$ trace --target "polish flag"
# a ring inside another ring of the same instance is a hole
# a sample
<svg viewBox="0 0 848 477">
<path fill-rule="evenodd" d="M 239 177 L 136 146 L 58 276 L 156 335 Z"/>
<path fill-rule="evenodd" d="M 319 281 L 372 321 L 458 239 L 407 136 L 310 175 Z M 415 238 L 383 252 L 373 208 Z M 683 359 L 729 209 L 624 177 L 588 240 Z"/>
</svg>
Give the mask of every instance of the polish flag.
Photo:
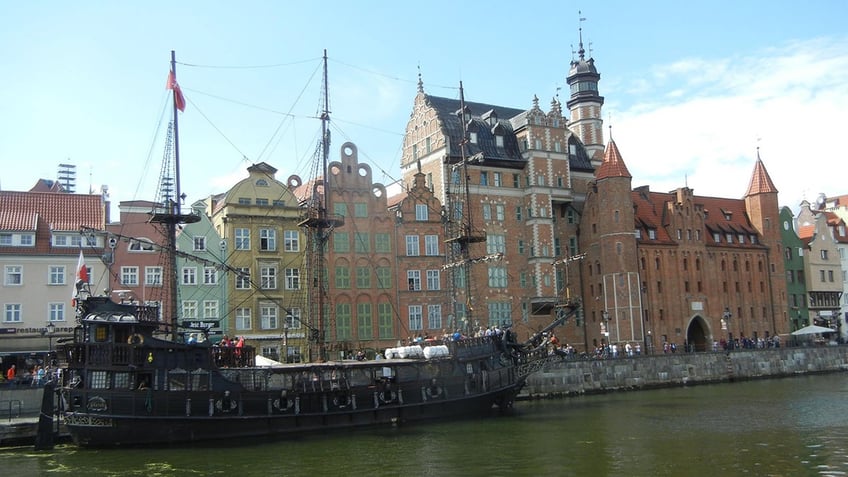
<svg viewBox="0 0 848 477">
<path fill-rule="evenodd" d="M 88 270 L 85 264 L 84 255 L 81 249 L 76 270 L 76 279 L 72 285 L 72 301 L 71 299 L 72 306 L 77 307 L 77 297 L 80 289 L 76 286 L 78 282 L 87 283 L 89 282 L 89 277 Z"/>
<path fill-rule="evenodd" d="M 84 255 L 81 249 L 78 261 L 77 270 L 77 278 L 85 283 L 89 282 L 88 270 L 85 264 Z"/>
<path fill-rule="evenodd" d="M 172 71 L 168 73 L 168 78 L 166 88 L 173 90 L 174 94 L 174 101 L 176 108 L 183 112 L 185 112 L 186 102 L 180 87 L 176 80 L 174 73 Z"/>
</svg>

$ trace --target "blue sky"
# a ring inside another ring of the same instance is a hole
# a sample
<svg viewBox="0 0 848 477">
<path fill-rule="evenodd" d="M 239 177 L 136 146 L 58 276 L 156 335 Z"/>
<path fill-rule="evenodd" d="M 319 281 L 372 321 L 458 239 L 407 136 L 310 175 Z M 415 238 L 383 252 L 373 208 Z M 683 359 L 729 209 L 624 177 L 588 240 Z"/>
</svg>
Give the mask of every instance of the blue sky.
<svg viewBox="0 0 848 477">
<path fill-rule="evenodd" d="M 583 39 L 600 69 L 606 134 L 609 126 L 637 185 L 664 192 L 688 184 L 698 195 L 743 197 L 758 150 L 780 192 L 781 204 L 796 208 L 801 199 L 848 193 L 844 175 L 846 155 L 839 142 L 848 121 L 848 3 L 840 0 L 687 2 L 665 1 L 535 1 L 394 2 L 154 1 L 139 2 L 6 2 L 0 9 L 0 132 L 0 189 L 27 190 L 40 178 L 55 178 L 59 162 L 76 164 L 78 193 L 107 184 L 113 201 L 154 198 L 162 159 L 167 92 L 164 88 L 172 49 L 176 51 L 178 80 L 189 102 L 180 119 L 182 187 L 190 202 L 229 189 L 252 163 L 264 161 L 277 168 L 280 181 L 295 173 L 307 180 L 320 125 L 315 118 L 320 96 L 320 56 L 328 49 L 333 160 L 345 140 L 357 144 L 361 161 L 371 165 L 375 181 L 390 185 L 398 178 L 402 136 L 413 104 L 419 66 L 428 94 L 457 98 L 461 79 L 467 100 L 528 109 L 535 94 L 546 108 L 560 86 L 566 103 L 565 77 L 578 39 L 578 10 L 582 10 Z"/>
</svg>

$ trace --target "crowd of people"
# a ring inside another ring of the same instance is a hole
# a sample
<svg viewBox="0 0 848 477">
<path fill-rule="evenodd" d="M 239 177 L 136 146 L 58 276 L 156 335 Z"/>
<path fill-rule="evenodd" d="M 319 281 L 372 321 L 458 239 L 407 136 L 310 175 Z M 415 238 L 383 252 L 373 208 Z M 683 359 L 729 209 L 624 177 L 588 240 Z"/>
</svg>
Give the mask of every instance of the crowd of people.
<svg viewBox="0 0 848 477">
<path fill-rule="evenodd" d="M 57 370 L 47 365 L 36 365 L 29 369 L 22 371 L 18 369 L 17 365 L 11 364 L 3 373 L 0 377 L 0 382 L 16 385 L 41 386 L 45 384 L 50 380 L 54 379 Z"/>
</svg>

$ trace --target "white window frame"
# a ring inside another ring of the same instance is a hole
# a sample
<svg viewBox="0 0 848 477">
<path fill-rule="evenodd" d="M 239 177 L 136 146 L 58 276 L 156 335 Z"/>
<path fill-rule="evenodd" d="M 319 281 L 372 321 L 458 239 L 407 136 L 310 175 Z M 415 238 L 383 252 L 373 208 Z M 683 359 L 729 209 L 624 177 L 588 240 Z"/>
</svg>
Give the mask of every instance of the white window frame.
<svg viewBox="0 0 848 477">
<path fill-rule="evenodd" d="M 182 319 L 188 319 L 195 320 L 199 318 L 198 311 L 198 302 L 195 300 L 184 300 L 182 303 Z"/>
<path fill-rule="evenodd" d="M 203 269 L 204 274 L 203 279 L 203 285 L 218 285 L 218 270 L 214 267 L 208 266 Z"/>
<path fill-rule="evenodd" d="M 301 308 L 295 307 L 287 310 L 285 319 L 288 330 L 299 329 L 302 327 L 302 320 L 301 322 L 302 313 Z"/>
<path fill-rule="evenodd" d="M 66 285 L 66 267 L 63 265 L 50 265 L 48 268 L 48 285 Z"/>
<path fill-rule="evenodd" d="M 203 319 L 216 319 L 220 317 L 219 300 L 203 300 Z"/>
<path fill-rule="evenodd" d="M 427 204 L 415 204 L 415 221 L 429 221 L 429 208 Z"/>
<path fill-rule="evenodd" d="M 423 311 L 421 305 L 409 305 L 408 309 L 409 317 L 409 330 L 413 331 L 423 330 Z"/>
<path fill-rule="evenodd" d="M 250 242 L 250 229 L 246 228 L 237 228 L 234 230 L 235 244 L 235 250 L 250 250 L 251 245 Z"/>
<path fill-rule="evenodd" d="M 197 267 L 183 267 L 181 275 L 181 284 L 185 286 L 192 286 L 197 285 Z"/>
<path fill-rule="evenodd" d="M 285 290 L 300 290 L 300 270 L 297 268 L 285 268 Z"/>
<path fill-rule="evenodd" d="M 419 256 L 420 254 L 419 237 L 416 235 L 405 235 L 406 249 L 406 256 Z"/>
<path fill-rule="evenodd" d="M 237 308 L 235 315 L 235 330 L 251 330 L 251 309 L 244 307 L 242 308 Z"/>
<path fill-rule="evenodd" d="M 24 278 L 23 271 L 23 267 L 20 265 L 6 265 L 5 268 L 4 278 L 4 282 L 5 286 L 22 286 Z"/>
<path fill-rule="evenodd" d="M 261 228 L 259 231 L 259 247 L 260 251 L 276 251 L 276 230 L 272 228 Z"/>
<path fill-rule="evenodd" d="M 260 265 L 260 289 L 277 289 L 277 279 L 278 275 L 277 271 L 277 267 L 273 265 Z"/>
<path fill-rule="evenodd" d="M 425 243 L 425 256 L 439 256 L 439 235 L 424 235 Z"/>
<path fill-rule="evenodd" d="M 259 304 L 260 310 L 260 327 L 264 330 L 268 330 L 279 329 L 279 308 L 276 304 L 269 302 L 263 302 Z"/>
<path fill-rule="evenodd" d="M 408 291 L 421 291 L 421 275 L 420 270 L 408 270 L 407 275 Z"/>
<path fill-rule="evenodd" d="M 125 286 L 139 286 L 139 266 L 122 266 L 120 278 L 121 278 L 121 284 Z"/>
<path fill-rule="evenodd" d="M 61 302 L 56 302 L 52 303 L 48 303 L 48 322 L 66 322 L 65 303 Z"/>
<path fill-rule="evenodd" d="M 240 290 L 247 290 L 251 289 L 251 271 L 249 267 L 237 267 L 236 270 L 235 285 L 235 289 Z"/>
<path fill-rule="evenodd" d="M 441 305 L 435 304 L 437 305 L 428 305 L 428 329 L 438 330 L 442 329 L 442 309 Z"/>
<path fill-rule="evenodd" d="M 162 286 L 163 282 L 163 267 L 159 266 L 145 266 L 145 286 Z"/>
<path fill-rule="evenodd" d="M 300 236 L 298 230 L 284 230 L 284 252 L 299 252 L 299 240 Z"/>
<path fill-rule="evenodd" d="M 3 319 L 4 323 L 20 323 L 22 320 L 22 305 L 19 303 L 6 303 L 4 307 L 4 315 Z"/>
<path fill-rule="evenodd" d="M 440 283 L 440 271 L 436 269 L 437 270 L 426 270 L 427 290 L 441 290 Z"/>
</svg>

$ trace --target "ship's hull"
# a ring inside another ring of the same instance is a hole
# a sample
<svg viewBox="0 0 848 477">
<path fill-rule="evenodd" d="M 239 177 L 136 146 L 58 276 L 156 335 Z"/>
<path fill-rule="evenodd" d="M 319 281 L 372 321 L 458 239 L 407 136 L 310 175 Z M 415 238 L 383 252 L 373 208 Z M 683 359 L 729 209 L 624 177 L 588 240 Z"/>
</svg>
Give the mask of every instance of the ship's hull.
<svg viewBox="0 0 848 477">
<path fill-rule="evenodd" d="M 202 415 L 178 415 L 164 416 L 139 413 L 132 415 L 84 412 L 74 412 L 65 414 L 65 425 L 77 445 L 88 447 L 155 446 L 225 439 L 229 440 L 264 437 L 282 437 L 360 427 L 396 425 L 411 422 L 443 422 L 447 418 L 467 418 L 485 416 L 510 407 L 520 387 L 517 383 L 497 390 L 458 397 L 440 396 L 426 388 L 409 403 L 401 403 L 396 396 L 395 402 L 386 403 L 376 396 L 358 393 L 350 401 L 345 397 L 340 400 L 329 393 L 317 398 L 328 407 L 326 412 L 300 413 L 296 399 L 291 399 L 289 404 L 281 406 L 268 395 L 251 397 L 266 400 L 269 412 L 262 415 L 239 414 L 239 408 L 235 407 L 229 414 L 222 414 L 216 409 L 217 401 L 211 394 L 205 399 L 197 393 L 190 399 L 207 401 L 210 411 Z M 186 404 L 188 410 L 192 404 Z"/>
</svg>

